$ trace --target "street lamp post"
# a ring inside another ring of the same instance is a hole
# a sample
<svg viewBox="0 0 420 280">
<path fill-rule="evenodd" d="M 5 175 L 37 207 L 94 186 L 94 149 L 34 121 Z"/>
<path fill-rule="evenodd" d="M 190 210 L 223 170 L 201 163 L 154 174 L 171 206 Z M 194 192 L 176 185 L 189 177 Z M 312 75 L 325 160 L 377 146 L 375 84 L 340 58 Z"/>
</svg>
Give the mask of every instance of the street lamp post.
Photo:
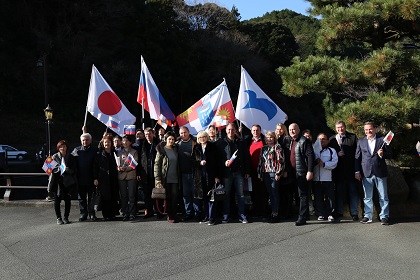
<svg viewBox="0 0 420 280">
<path fill-rule="evenodd" d="M 53 116 L 53 110 L 48 104 L 46 108 L 44 110 L 47 126 L 47 144 L 48 156 L 52 155 L 51 154 L 51 150 L 50 135 L 50 126 Z"/>
<path fill-rule="evenodd" d="M 43 73 L 44 93 L 44 105 L 46 108 L 44 111 L 47 119 L 47 112 L 45 111 L 49 106 L 48 90 L 47 85 L 47 53 L 44 53 L 37 61 L 36 65 L 38 68 L 42 67 L 43 69 Z M 43 154 L 43 155 L 45 159 L 47 155 L 47 151 L 48 151 L 48 155 L 50 154 L 49 133 L 49 128 L 50 130 L 48 118 L 46 124 L 46 142 L 49 142 L 45 144 L 47 145 L 47 146 Z M 51 117 L 52 119 L 52 114 Z"/>
</svg>

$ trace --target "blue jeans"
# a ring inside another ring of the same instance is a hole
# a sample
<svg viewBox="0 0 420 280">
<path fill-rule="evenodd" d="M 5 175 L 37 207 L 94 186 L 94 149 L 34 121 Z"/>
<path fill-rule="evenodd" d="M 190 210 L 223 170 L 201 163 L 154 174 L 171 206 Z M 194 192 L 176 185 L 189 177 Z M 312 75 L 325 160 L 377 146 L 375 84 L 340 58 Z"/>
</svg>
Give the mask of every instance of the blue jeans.
<svg viewBox="0 0 420 280">
<path fill-rule="evenodd" d="M 363 187 L 365 195 L 364 198 L 364 216 L 372 220 L 373 213 L 372 215 L 373 209 L 373 199 L 372 201 L 373 193 L 373 189 L 375 185 L 377 189 L 379 196 L 379 200 L 381 211 L 379 215 L 380 219 L 387 218 L 389 217 L 389 201 L 388 196 L 387 177 L 380 178 L 373 175 L 372 177 L 367 178 L 363 177 Z"/>
<path fill-rule="evenodd" d="M 224 178 L 223 181 L 223 185 L 225 186 L 226 190 L 227 193 L 226 198 L 223 202 L 223 213 L 225 218 L 229 217 L 230 211 L 230 201 L 231 203 L 230 195 L 232 187 L 232 185 L 235 189 L 235 192 L 238 205 L 238 214 L 240 218 L 242 216 L 240 215 L 245 215 L 245 211 L 244 194 L 243 190 L 244 184 L 244 178 L 240 172 L 234 172 L 230 174 L 228 178 Z"/>
<path fill-rule="evenodd" d="M 265 172 L 263 176 L 263 180 L 270 198 L 272 215 L 273 214 L 278 214 L 279 206 L 279 181 L 275 181 L 275 173 L 273 172 Z"/>
<path fill-rule="evenodd" d="M 183 198 L 185 209 L 185 214 L 187 217 L 191 217 L 195 215 L 197 217 L 201 214 L 200 208 L 197 199 L 194 199 L 194 186 L 193 175 L 189 173 L 182 173 L 182 182 L 183 194 Z"/>
<path fill-rule="evenodd" d="M 350 213 L 353 216 L 358 215 L 359 196 L 355 179 L 350 179 L 352 180 L 338 180 L 335 182 L 336 192 L 336 210 L 335 212 L 339 214 L 343 214 L 344 209 L 343 202 L 344 201 L 347 194 L 348 194 L 349 205 Z"/>
</svg>

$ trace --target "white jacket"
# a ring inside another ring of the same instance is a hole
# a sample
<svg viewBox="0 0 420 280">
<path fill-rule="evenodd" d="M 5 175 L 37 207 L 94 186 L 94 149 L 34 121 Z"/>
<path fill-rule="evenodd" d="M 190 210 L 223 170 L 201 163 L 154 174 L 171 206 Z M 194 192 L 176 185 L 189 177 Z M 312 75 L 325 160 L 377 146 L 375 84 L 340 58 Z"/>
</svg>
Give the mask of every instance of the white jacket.
<svg viewBox="0 0 420 280">
<path fill-rule="evenodd" d="M 316 154 L 316 158 L 318 159 L 319 158 L 324 162 L 325 166 L 323 167 L 320 165 L 315 165 L 314 170 L 313 182 L 314 181 L 332 181 L 332 170 L 337 167 L 338 159 L 337 153 L 336 153 L 335 149 L 330 147 L 326 147 L 325 149 L 321 150 L 320 154 Z"/>
</svg>

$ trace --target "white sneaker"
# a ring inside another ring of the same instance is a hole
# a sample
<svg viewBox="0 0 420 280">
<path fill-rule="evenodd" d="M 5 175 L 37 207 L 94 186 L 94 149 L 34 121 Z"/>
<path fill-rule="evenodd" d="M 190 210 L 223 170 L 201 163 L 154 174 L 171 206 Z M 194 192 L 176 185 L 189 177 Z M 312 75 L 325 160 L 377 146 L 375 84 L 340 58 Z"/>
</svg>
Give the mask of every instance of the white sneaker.
<svg viewBox="0 0 420 280">
<path fill-rule="evenodd" d="M 328 215 L 328 221 L 330 222 L 334 222 L 335 221 L 334 217 L 330 215 L 329 217 Z"/>
<path fill-rule="evenodd" d="M 318 219 L 318 221 L 324 221 L 325 220 L 324 216 L 319 216 Z"/>
</svg>

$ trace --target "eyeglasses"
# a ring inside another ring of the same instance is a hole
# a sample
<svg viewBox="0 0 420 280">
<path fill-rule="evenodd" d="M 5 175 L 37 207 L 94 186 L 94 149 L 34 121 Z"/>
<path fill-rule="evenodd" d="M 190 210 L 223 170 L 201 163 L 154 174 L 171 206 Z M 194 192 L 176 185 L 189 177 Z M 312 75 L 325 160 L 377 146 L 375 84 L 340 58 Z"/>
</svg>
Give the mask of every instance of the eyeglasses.
<svg viewBox="0 0 420 280">
<path fill-rule="evenodd" d="M 208 136 L 200 136 L 202 137 L 198 137 L 198 139 L 208 138 L 206 137 Z"/>
</svg>

